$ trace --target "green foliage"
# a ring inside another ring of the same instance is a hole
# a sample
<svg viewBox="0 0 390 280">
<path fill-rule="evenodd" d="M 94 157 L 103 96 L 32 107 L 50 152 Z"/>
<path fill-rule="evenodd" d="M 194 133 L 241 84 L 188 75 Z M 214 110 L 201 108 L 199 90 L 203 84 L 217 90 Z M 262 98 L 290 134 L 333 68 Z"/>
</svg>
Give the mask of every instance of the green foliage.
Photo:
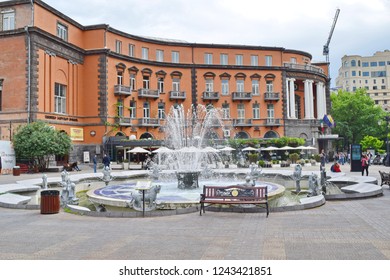
<svg viewBox="0 0 390 280">
<path fill-rule="evenodd" d="M 364 136 L 364 137 L 360 142 L 360 143 L 362 146 L 362 150 L 364 151 L 368 149 L 369 148 L 374 148 L 376 152 L 377 151 L 381 151 L 380 150 L 384 143 L 384 141 L 378 139 L 378 138 L 371 136 Z"/>
<path fill-rule="evenodd" d="M 250 163 L 254 163 L 258 161 L 258 156 L 259 158 L 258 154 L 251 153 L 248 155 L 248 159 Z"/>
<path fill-rule="evenodd" d="M 332 129 L 333 133 L 338 134 L 344 138 L 347 144 L 358 143 L 367 135 L 371 135 L 376 136 L 380 135 L 380 130 L 378 126 L 378 122 L 382 117 L 384 113 L 382 108 L 375 105 L 374 101 L 369 97 L 364 89 L 359 89 L 353 93 L 340 90 L 336 93 L 332 93 L 331 96 L 332 107 L 331 114 L 336 123 L 336 127 Z"/>
<path fill-rule="evenodd" d="M 290 159 L 292 163 L 296 163 L 299 159 L 300 157 L 298 153 L 292 153 L 290 154 L 289 155 L 289 159 Z"/>
<path fill-rule="evenodd" d="M 265 147 L 267 146 L 271 146 L 282 147 L 287 145 L 290 146 L 295 147 L 306 144 L 305 143 L 305 139 L 300 138 L 288 137 L 281 137 L 281 138 L 259 139 L 230 139 L 228 140 L 229 146 L 230 146 L 236 149 L 241 149 L 248 146 L 258 148 L 261 146 Z"/>
<path fill-rule="evenodd" d="M 50 155 L 67 155 L 72 146 L 71 138 L 65 133 L 54 129 L 42 121 L 38 121 L 19 127 L 13 138 L 13 145 L 17 158 L 21 158 L 28 159 L 38 165 L 40 170 L 45 170 L 48 166 Z"/>
</svg>

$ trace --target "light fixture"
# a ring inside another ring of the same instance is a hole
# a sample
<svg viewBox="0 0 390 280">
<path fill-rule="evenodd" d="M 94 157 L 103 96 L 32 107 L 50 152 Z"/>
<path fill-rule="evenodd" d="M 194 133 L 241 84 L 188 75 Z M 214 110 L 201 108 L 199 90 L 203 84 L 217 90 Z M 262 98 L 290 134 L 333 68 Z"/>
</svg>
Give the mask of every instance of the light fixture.
<svg viewBox="0 0 390 280">
<path fill-rule="evenodd" d="M 91 129 L 90 134 L 93 138 L 96 134 L 96 131 L 92 130 Z"/>
</svg>

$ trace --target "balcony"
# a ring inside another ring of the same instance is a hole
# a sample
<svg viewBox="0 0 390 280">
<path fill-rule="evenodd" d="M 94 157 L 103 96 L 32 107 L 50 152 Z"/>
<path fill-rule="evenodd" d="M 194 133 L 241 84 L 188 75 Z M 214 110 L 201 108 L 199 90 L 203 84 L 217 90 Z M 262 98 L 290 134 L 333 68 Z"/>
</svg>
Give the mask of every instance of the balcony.
<svg viewBox="0 0 390 280">
<path fill-rule="evenodd" d="M 324 70 L 321 68 L 317 66 L 305 64 L 304 65 L 300 64 L 290 63 L 283 63 L 284 67 L 291 69 L 304 70 L 321 74 L 325 74 Z"/>
<path fill-rule="evenodd" d="M 232 95 L 232 99 L 233 101 L 237 100 L 241 100 L 248 101 L 252 100 L 252 92 L 233 92 Z"/>
<path fill-rule="evenodd" d="M 160 126 L 160 119 L 152 118 L 140 118 L 142 119 L 138 119 L 138 126 L 147 127 L 156 127 Z"/>
<path fill-rule="evenodd" d="M 160 95 L 158 90 L 144 89 L 143 88 L 138 90 L 138 97 L 151 98 L 159 98 Z"/>
<path fill-rule="evenodd" d="M 132 119 L 128 117 L 118 117 L 117 119 L 116 117 L 116 122 L 121 126 L 132 126 Z"/>
<path fill-rule="evenodd" d="M 202 96 L 203 100 L 218 100 L 220 99 L 219 92 L 203 92 L 203 95 Z"/>
<path fill-rule="evenodd" d="M 280 99 L 280 94 L 275 92 L 265 92 L 264 96 L 264 100 L 267 101 L 279 101 Z"/>
<path fill-rule="evenodd" d="M 119 85 L 115 85 L 114 88 L 114 95 L 117 96 L 130 96 L 131 94 L 131 87 L 129 86 Z"/>
<path fill-rule="evenodd" d="M 182 100 L 186 99 L 186 92 L 184 91 L 170 91 L 169 94 L 169 98 L 171 99 Z"/>
<path fill-rule="evenodd" d="M 265 121 L 264 125 L 269 127 L 280 126 L 281 126 L 281 120 L 279 119 L 269 118 L 268 117 Z"/>
<path fill-rule="evenodd" d="M 252 119 L 233 119 L 233 126 L 236 127 L 248 127 L 252 126 Z"/>
</svg>

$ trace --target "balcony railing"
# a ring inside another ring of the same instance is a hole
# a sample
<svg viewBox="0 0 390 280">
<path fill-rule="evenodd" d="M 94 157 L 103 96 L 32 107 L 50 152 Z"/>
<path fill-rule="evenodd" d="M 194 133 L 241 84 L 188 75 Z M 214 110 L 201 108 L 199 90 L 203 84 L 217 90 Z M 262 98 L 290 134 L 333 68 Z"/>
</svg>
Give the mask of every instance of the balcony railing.
<svg viewBox="0 0 390 280">
<path fill-rule="evenodd" d="M 218 100 L 220 99 L 219 92 L 203 92 L 203 97 L 202 95 L 203 100 Z"/>
<path fill-rule="evenodd" d="M 322 74 L 324 74 L 324 70 L 322 68 L 315 66 L 306 64 L 302 65 L 303 64 L 287 63 L 283 63 L 284 67 L 292 69 L 303 70 L 305 70 Z"/>
<path fill-rule="evenodd" d="M 186 92 L 184 91 L 170 91 L 169 94 L 169 98 L 172 99 L 186 99 Z"/>
<path fill-rule="evenodd" d="M 248 101 L 252 100 L 252 92 L 233 92 L 232 95 L 232 99 L 235 100 L 250 100 Z"/>
<path fill-rule="evenodd" d="M 146 97 L 155 98 L 159 98 L 160 95 L 158 90 L 144 89 L 139 89 L 138 92 L 138 97 Z"/>
<path fill-rule="evenodd" d="M 117 119 L 117 123 L 121 126 L 132 126 L 132 119 L 128 117 L 120 117 L 118 118 Z"/>
<path fill-rule="evenodd" d="M 138 119 L 138 126 L 148 126 L 148 127 L 150 126 L 155 127 L 160 126 L 160 119 L 152 118 L 142 118 Z"/>
<path fill-rule="evenodd" d="M 278 101 L 280 98 L 280 94 L 276 92 L 265 92 L 264 96 L 264 100 L 267 101 Z"/>
<path fill-rule="evenodd" d="M 114 88 L 114 95 L 117 96 L 123 95 L 126 96 L 130 96 L 131 94 L 131 87 L 129 86 L 119 85 L 115 85 Z"/>
<path fill-rule="evenodd" d="M 267 126 L 281 126 L 281 120 L 279 119 L 271 118 L 267 118 L 265 121 L 264 125 Z"/>
<path fill-rule="evenodd" d="M 233 126 L 238 127 L 243 127 L 252 126 L 252 119 L 233 119 Z"/>
</svg>

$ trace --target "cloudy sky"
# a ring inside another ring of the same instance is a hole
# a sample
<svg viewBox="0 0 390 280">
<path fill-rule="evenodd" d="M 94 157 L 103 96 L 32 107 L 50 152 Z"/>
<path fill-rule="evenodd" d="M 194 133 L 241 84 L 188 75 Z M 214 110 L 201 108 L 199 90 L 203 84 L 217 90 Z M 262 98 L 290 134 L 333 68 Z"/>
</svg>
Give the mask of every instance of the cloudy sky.
<svg viewBox="0 0 390 280">
<path fill-rule="evenodd" d="M 300 0 L 154 0 L 43 0 L 48 4 L 72 18 L 81 24 L 86 25 L 105 23 L 112 27 L 131 34 L 184 40 L 193 43 L 215 43 L 281 47 L 309 52 L 313 57 L 313 62 L 325 61 L 323 54 L 323 46 L 327 41 L 334 19 L 337 8 L 341 9 L 330 44 L 330 55 L 332 86 L 334 85 L 341 62 L 341 58 L 345 55 L 354 55 L 371 56 L 377 51 L 382 51 L 390 48 L 390 0 L 328 0 L 324 1 Z"/>
</svg>

